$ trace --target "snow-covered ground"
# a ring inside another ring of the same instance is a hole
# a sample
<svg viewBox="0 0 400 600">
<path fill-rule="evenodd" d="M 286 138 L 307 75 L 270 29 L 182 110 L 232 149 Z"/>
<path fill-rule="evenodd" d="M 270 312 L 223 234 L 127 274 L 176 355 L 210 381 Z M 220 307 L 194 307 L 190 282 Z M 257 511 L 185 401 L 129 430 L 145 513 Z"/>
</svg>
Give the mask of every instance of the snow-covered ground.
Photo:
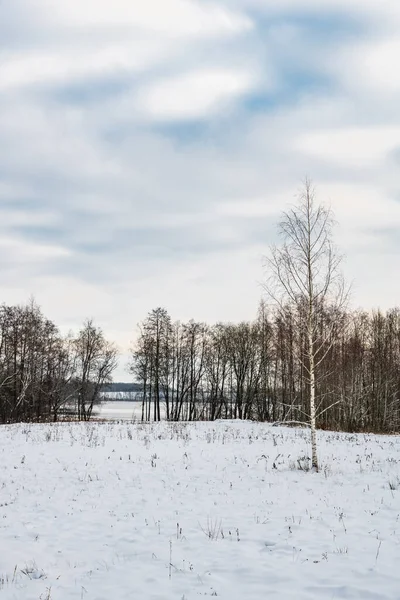
<svg viewBox="0 0 400 600">
<path fill-rule="evenodd" d="M 0 600 L 188 600 L 213 596 L 228 600 L 331 600 L 335 599 L 400 600 L 400 437 L 319 433 L 322 470 L 318 475 L 298 470 L 306 465 L 309 448 L 307 431 L 276 428 L 253 423 L 169 424 L 164 422 L 151 425 L 110 423 L 0 426 Z"/>
</svg>

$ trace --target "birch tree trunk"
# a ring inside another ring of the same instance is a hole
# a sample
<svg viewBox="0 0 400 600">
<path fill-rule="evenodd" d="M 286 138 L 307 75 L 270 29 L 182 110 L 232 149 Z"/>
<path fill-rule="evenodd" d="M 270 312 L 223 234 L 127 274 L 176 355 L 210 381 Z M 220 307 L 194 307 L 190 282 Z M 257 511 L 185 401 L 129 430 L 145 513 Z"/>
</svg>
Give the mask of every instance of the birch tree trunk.
<svg viewBox="0 0 400 600">
<path fill-rule="evenodd" d="M 308 340 L 309 348 L 309 366 L 310 382 L 310 419 L 311 439 L 312 461 L 312 469 L 317 472 L 319 470 L 317 446 L 316 423 L 316 415 L 315 392 L 315 367 L 313 345 L 313 339 L 312 332 L 310 331 Z"/>
</svg>

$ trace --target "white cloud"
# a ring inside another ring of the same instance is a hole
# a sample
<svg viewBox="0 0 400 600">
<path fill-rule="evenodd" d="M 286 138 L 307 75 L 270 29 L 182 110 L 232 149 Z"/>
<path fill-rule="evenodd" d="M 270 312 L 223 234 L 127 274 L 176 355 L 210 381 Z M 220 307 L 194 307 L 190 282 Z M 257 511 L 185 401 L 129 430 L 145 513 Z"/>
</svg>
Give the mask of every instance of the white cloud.
<svg viewBox="0 0 400 600">
<path fill-rule="evenodd" d="M 6 90 L 25 86 L 60 83 L 72 83 L 77 80 L 85 80 L 102 76 L 111 75 L 115 76 L 133 73 L 140 73 L 160 62 L 164 62 L 167 54 L 174 52 L 174 47 L 158 40 L 139 40 L 129 43 L 111 43 L 101 48 L 95 44 L 88 48 L 75 48 L 68 46 L 62 49 L 45 51 L 33 51 L 29 53 L 19 53 L 3 55 L 0 73 L 0 89 Z"/>
<path fill-rule="evenodd" d="M 391 25 L 395 28 L 400 20 L 400 6 L 398 0 L 386 0 L 381 5 L 377 6 L 376 0 L 353 0 L 349 3 L 348 0 L 325 0 L 322 2 L 319 0 L 281 0 L 277 2 L 265 0 L 225 0 L 224 4 L 237 8 L 256 9 L 268 15 L 304 16 L 311 15 L 330 15 L 340 13 L 346 18 L 353 17 L 359 20 L 367 18 L 377 26 L 383 23 L 387 26 Z"/>
<path fill-rule="evenodd" d="M 32 211 L 24 210 L 4 210 L 0 208 L 0 229 L 5 231 L 9 228 L 21 227 L 50 226 L 57 224 L 59 219 L 55 212 L 45 211 L 47 212 L 38 211 L 32 215 Z M 0 204 L 2 199 L 2 191 L 0 185 Z M 3 197 L 9 198 L 9 195 Z"/>
<path fill-rule="evenodd" d="M 137 106 L 141 112 L 154 119 L 161 120 L 184 120 L 205 117 L 224 107 L 230 101 L 249 91 L 254 82 L 250 74 L 240 71 L 224 69 L 202 69 L 182 75 L 167 78 L 150 84 L 139 92 Z"/>
<path fill-rule="evenodd" d="M 293 146 L 297 151 L 306 153 L 333 164 L 348 167 L 377 167 L 385 161 L 389 153 L 400 145 L 400 127 L 371 127 L 367 128 L 353 128 L 320 130 L 309 134 L 305 133 L 295 140 Z"/>
<path fill-rule="evenodd" d="M 240 11 L 233 11 L 211 2 L 206 4 L 192 0 L 149 0 L 142 2 L 131 0 L 84 0 L 60 0 L 55 3 L 50 0 L 26 0 L 24 11 L 26 31 L 26 46 L 0 49 L 0 89 L 10 89 L 31 85 L 66 83 L 109 75 L 117 76 L 141 73 L 160 64 L 170 64 L 182 54 L 182 42 L 186 52 L 192 47 L 213 39 L 218 41 L 231 38 L 250 31 L 253 25 L 252 21 Z M 43 36 L 42 42 L 37 44 L 37 31 Z"/>
<path fill-rule="evenodd" d="M 143 2 L 139 0 L 115 0 L 111 2 L 107 0 L 66 0 L 55 3 L 51 0 L 40 0 L 40 5 L 44 15 L 59 23 L 81 28 L 88 27 L 132 27 L 164 34 L 169 37 L 183 36 L 188 37 L 201 37 L 218 36 L 226 34 L 235 34 L 251 27 L 251 20 L 241 14 L 222 7 L 216 3 L 209 2 L 205 3 L 193 0 L 147 0 Z"/>
<path fill-rule="evenodd" d="M 215 213 L 221 217 L 248 218 L 262 218 L 266 219 L 278 215 L 282 207 L 293 194 L 293 190 L 285 190 L 275 195 L 267 201 L 266 197 L 254 198 L 250 197 L 246 199 L 239 198 L 235 200 L 224 200 L 216 206 Z"/>
<path fill-rule="evenodd" d="M 38 243 L 30 243 L 25 240 L 12 237 L 0 237 L 0 252 L 3 254 L 7 254 L 13 263 L 20 263 L 25 265 L 27 263 L 37 264 L 39 262 L 44 262 L 50 260 L 71 256 L 71 251 L 61 246 L 49 245 Z"/>
<path fill-rule="evenodd" d="M 340 182 L 335 183 L 332 182 L 324 184 L 322 191 L 324 197 L 331 201 L 336 217 L 341 225 L 340 229 L 350 231 L 353 242 L 357 242 L 357 231 L 361 233 L 363 230 L 378 231 L 382 229 L 393 227 L 400 227 L 400 203 L 388 195 L 384 194 L 382 189 L 378 186 L 363 184 L 348 184 Z"/>
<path fill-rule="evenodd" d="M 400 91 L 400 72 L 398 66 L 400 55 L 400 41 L 396 39 L 383 40 L 360 44 L 347 58 L 351 65 L 346 68 L 356 77 L 356 80 L 369 90 L 372 89 L 379 93 L 391 93 Z M 349 73 L 349 82 L 351 84 L 351 77 Z"/>
</svg>

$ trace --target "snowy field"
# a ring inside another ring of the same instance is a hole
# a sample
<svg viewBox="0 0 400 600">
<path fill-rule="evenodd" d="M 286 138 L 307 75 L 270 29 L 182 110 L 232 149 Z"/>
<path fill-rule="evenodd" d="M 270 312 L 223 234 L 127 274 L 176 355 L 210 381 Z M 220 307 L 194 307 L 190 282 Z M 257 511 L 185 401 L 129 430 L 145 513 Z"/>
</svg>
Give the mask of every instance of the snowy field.
<svg viewBox="0 0 400 600">
<path fill-rule="evenodd" d="M 248 423 L 163 424 L 150 425 L 111 423 L 0 426 L 1 473 L 0 478 L 0 600 L 191 600 L 202 597 L 218 597 L 225 600 L 332 600 L 337 599 L 400 600 L 400 437 L 319 433 L 322 469 L 320 474 L 306 473 L 308 447 L 308 432 Z"/>
</svg>

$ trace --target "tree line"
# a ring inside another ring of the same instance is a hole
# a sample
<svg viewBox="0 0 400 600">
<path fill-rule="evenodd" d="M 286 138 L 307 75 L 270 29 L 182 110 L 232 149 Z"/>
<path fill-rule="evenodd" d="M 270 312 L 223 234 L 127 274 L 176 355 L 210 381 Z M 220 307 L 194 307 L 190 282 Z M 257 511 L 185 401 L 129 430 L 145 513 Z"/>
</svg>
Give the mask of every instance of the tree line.
<svg viewBox="0 0 400 600">
<path fill-rule="evenodd" d="M 86 321 L 78 333 L 62 336 L 57 326 L 43 315 L 40 307 L 32 301 L 25 306 L 11 306 L 1 305 L 0 310 L 0 423 L 8 423 L 26 421 L 57 420 L 66 413 L 82 420 L 90 419 L 94 406 L 99 400 L 104 386 L 111 381 L 113 372 L 117 364 L 117 351 L 114 345 L 106 340 L 101 329 L 95 326 L 91 320 Z"/>
<path fill-rule="evenodd" d="M 187 323 L 173 322 L 165 309 L 159 308 L 152 310 L 142 324 L 139 338 L 132 352 L 130 371 L 141 385 L 142 420 L 159 420 L 163 415 L 170 420 L 250 419 L 279 423 L 300 424 L 309 422 L 309 376 L 306 362 L 300 359 L 306 353 L 307 341 L 305 331 L 299 325 L 305 316 L 289 305 L 278 309 L 261 302 L 255 321 L 236 324 L 219 323 L 213 326 L 193 321 Z M 358 431 L 392 432 L 400 430 L 400 309 L 394 309 L 387 312 L 341 311 L 324 310 L 320 307 L 318 322 L 320 333 L 330 338 L 323 361 L 317 366 L 316 428 Z"/>
</svg>

